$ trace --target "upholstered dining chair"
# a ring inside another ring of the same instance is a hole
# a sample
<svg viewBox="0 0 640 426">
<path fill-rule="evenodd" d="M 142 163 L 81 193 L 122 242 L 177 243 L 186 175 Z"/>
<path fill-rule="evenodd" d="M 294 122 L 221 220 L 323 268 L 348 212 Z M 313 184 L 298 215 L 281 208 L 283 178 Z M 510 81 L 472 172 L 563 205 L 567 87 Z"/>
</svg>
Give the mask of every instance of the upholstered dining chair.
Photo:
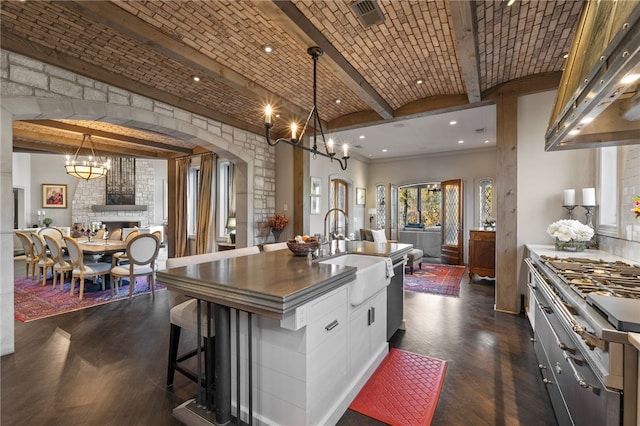
<svg viewBox="0 0 640 426">
<path fill-rule="evenodd" d="M 76 278 L 79 280 L 79 300 L 83 300 L 84 290 L 85 278 L 102 278 L 102 290 L 105 290 L 105 275 L 109 274 L 111 268 L 111 264 L 104 262 L 95 262 L 85 263 L 85 259 L 83 255 L 83 251 L 75 239 L 68 237 L 64 237 L 70 262 L 72 266 L 72 274 L 70 286 L 70 296 L 74 295 Z"/>
<path fill-rule="evenodd" d="M 197 354 L 197 348 L 178 356 L 178 352 L 181 330 L 184 329 L 197 334 L 197 300 L 185 296 L 173 290 L 167 290 L 170 313 L 170 340 L 168 362 L 167 386 L 173 386 L 175 371 L 179 372 L 193 381 L 197 382 L 197 375 L 187 368 L 182 366 L 181 363 Z M 250 255 L 259 254 L 261 250 L 256 246 L 236 249 L 168 259 L 165 264 L 167 269 L 213 261 Z M 205 350 L 213 350 L 215 335 L 208 336 L 206 309 L 201 309 L 201 334 L 205 340 Z M 212 316 L 211 323 L 211 330 L 215 330 L 215 324 Z"/>
<path fill-rule="evenodd" d="M 16 232 L 16 235 L 20 241 L 23 248 L 25 259 L 25 266 L 26 270 L 25 275 L 28 279 L 31 270 L 31 280 L 35 279 L 35 270 L 39 259 L 35 253 L 34 245 L 32 240 L 30 236 L 23 232 Z"/>
<path fill-rule="evenodd" d="M 116 292 L 119 285 L 121 285 L 122 278 L 129 277 L 129 299 L 132 298 L 135 282 L 135 278 L 139 276 L 146 276 L 152 293 L 152 297 L 155 297 L 155 279 L 156 261 L 160 246 L 159 241 L 153 234 L 139 234 L 128 241 L 125 253 L 129 261 L 128 265 L 117 265 L 116 259 L 112 259 L 112 267 L 110 271 L 112 295 Z"/>
<path fill-rule="evenodd" d="M 287 243 L 285 242 L 280 242 L 282 243 L 277 243 L 265 244 L 263 247 L 263 251 L 266 252 L 278 251 L 279 250 L 288 249 Z"/>
<path fill-rule="evenodd" d="M 93 237 L 95 240 L 99 240 L 104 238 L 105 230 L 104 228 L 99 228 L 95 233 Z"/>
<path fill-rule="evenodd" d="M 112 264 L 115 266 L 125 263 L 128 261 L 126 252 L 117 252 L 112 255 Z M 135 230 L 133 231 L 132 231 L 126 236 L 124 241 L 128 243 L 129 242 L 134 238 L 139 235 L 140 235 L 140 231 L 139 230 Z"/>
<path fill-rule="evenodd" d="M 63 290 L 64 286 L 64 281 L 66 273 L 72 271 L 73 267 L 69 261 L 68 256 L 64 255 L 61 243 L 55 238 L 47 234 L 48 235 L 44 235 L 44 239 L 50 252 L 51 258 L 54 262 L 53 269 L 53 284 L 52 289 L 56 288 L 58 274 L 60 276 L 60 289 Z"/>
<path fill-rule="evenodd" d="M 42 286 L 46 285 L 47 269 L 51 268 L 53 274 L 53 265 L 55 264 L 54 260 L 49 257 L 47 253 L 47 248 L 46 243 L 43 237 L 36 233 L 32 233 L 31 235 L 34 246 L 35 253 L 39 260 L 36 265 L 38 269 L 38 279 L 40 278 L 40 274 L 42 274 Z"/>
<path fill-rule="evenodd" d="M 122 229 L 120 228 L 117 229 L 109 233 L 108 238 L 110 240 L 121 240 L 122 238 Z"/>
<path fill-rule="evenodd" d="M 50 227 L 48 228 L 41 228 L 38 232 L 38 234 L 44 238 L 47 235 L 57 240 L 61 245 L 62 246 L 64 245 L 63 240 L 64 235 L 62 231 L 59 229 L 55 227 Z"/>
</svg>

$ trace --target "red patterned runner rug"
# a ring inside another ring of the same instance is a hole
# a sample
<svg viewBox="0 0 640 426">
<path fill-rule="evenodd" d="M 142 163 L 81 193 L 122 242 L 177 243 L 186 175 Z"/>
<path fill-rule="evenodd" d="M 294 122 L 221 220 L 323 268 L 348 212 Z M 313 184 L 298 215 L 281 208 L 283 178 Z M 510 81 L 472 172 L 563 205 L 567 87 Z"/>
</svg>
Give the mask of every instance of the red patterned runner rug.
<svg viewBox="0 0 640 426">
<path fill-rule="evenodd" d="M 26 322 L 70 312 L 129 298 L 129 285 L 119 287 L 117 295 L 111 297 L 111 290 L 89 292 L 85 291 L 83 301 L 79 301 L 78 292 L 79 285 L 76 281 L 76 291 L 73 297 L 69 295 L 70 287 L 68 278 L 65 283 L 64 290 L 60 290 L 58 285 L 53 291 L 51 279 L 47 280 L 45 286 L 41 286 L 41 281 L 33 281 L 27 278 L 14 278 L 14 317 L 20 321 Z M 134 296 L 151 293 L 145 277 L 138 277 L 134 289 Z M 156 291 L 166 288 L 156 282 Z"/>
<path fill-rule="evenodd" d="M 406 426 L 430 424 L 436 408 L 443 383 L 447 365 L 446 361 L 436 359 L 397 349 L 392 349 L 353 401 L 349 408 L 367 416 L 391 425 Z"/>
<path fill-rule="evenodd" d="M 404 288 L 407 291 L 458 297 L 460 289 L 460 283 L 466 269 L 464 266 L 432 264 L 426 264 L 422 263 L 422 269 L 414 268 L 414 274 L 406 273 Z"/>
</svg>

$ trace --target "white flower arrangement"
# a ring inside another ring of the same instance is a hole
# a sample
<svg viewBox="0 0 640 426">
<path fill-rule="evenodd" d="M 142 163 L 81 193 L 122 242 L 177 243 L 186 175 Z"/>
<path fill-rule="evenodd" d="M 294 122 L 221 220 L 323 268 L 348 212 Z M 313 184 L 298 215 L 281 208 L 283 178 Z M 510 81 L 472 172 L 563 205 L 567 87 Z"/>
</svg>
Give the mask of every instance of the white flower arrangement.
<svg viewBox="0 0 640 426">
<path fill-rule="evenodd" d="M 565 242 L 572 241 L 590 241 L 594 234 L 594 230 L 590 227 L 576 220 L 569 219 L 565 219 L 554 222 L 547 227 L 547 234 L 558 239 L 559 240 Z"/>
</svg>

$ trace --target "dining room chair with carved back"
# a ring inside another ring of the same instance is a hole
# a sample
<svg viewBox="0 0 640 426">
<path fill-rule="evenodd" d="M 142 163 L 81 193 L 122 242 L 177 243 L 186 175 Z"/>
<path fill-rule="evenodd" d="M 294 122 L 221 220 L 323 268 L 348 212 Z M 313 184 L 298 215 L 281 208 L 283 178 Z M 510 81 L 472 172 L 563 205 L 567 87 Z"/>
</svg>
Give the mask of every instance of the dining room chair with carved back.
<svg viewBox="0 0 640 426">
<path fill-rule="evenodd" d="M 16 235 L 20 241 L 23 248 L 25 259 L 25 266 L 26 270 L 25 275 L 28 279 L 31 271 L 31 279 L 34 280 L 35 278 L 35 274 L 36 266 L 39 260 L 35 252 L 33 241 L 29 235 L 23 232 L 17 231 Z"/>
<path fill-rule="evenodd" d="M 170 312 L 170 338 L 168 362 L 167 385 L 172 387 L 176 370 L 193 381 L 197 382 L 197 375 L 182 363 L 197 354 L 197 348 L 178 355 L 180 340 L 181 330 L 185 329 L 194 334 L 197 333 L 197 300 L 186 296 L 176 291 L 167 289 L 167 296 Z M 261 253 L 257 246 L 236 249 L 167 259 L 166 264 L 167 269 L 231 258 L 252 255 Z M 206 315 L 206 309 L 201 308 L 201 334 L 204 339 L 204 349 L 213 351 L 215 343 L 215 336 L 209 336 Z M 213 315 L 210 322 L 212 332 L 215 328 L 215 325 Z"/>
<path fill-rule="evenodd" d="M 135 278 L 139 276 L 146 276 L 152 293 L 152 297 L 155 297 L 155 283 L 156 261 L 160 246 L 159 240 L 152 234 L 139 234 L 131 239 L 128 243 L 125 253 L 129 262 L 127 265 L 117 265 L 112 258 L 112 267 L 110 271 L 112 281 L 111 286 L 112 290 L 112 294 L 117 293 L 117 289 L 122 283 L 122 279 L 128 277 L 129 279 L 129 299 L 132 298 L 135 285 Z"/>
<path fill-rule="evenodd" d="M 48 234 L 44 235 L 44 239 L 54 262 L 53 269 L 53 283 L 52 288 L 55 289 L 57 284 L 57 278 L 60 274 L 60 289 L 63 290 L 65 277 L 67 272 L 71 272 L 73 268 L 69 260 L 68 256 L 64 254 L 61 243 L 55 238 Z M 64 236 L 63 241 L 64 243 Z"/>
<path fill-rule="evenodd" d="M 65 237 L 65 241 L 71 265 L 73 266 L 70 287 L 70 296 L 73 296 L 75 291 L 75 280 L 79 279 L 79 300 L 83 300 L 85 285 L 85 278 L 101 278 L 101 285 L 103 292 L 105 289 L 105 275 L 109 274 L 111 268 L 111 264 L 104 262 L 87 262 L 82 249 L 76 240 L 69 237 Z"/>
<path fill-rule="evenodd" d="M 128 260 L 126 252 L 117 252 L 112 255 L 112 262 L 113 266 L 124 264 L 128 262 Z M 140 234 L 140 230 L 134 230 L 127 234 L 124 240 L 127 244 L 134 238 Z"/>
<path fill-rule="evenodd" d="M 95 233 L 93 237 L 93 239 L 97 240 L 104 239 L 104 236 L 106 232 L 105 228 L 99 228 Z"/>
<path fill-rule="evenodd" d="M 47 272 L 48 268 L 51 268 L 53 274 L 53 266 L 55 263 L 53 259 L 48 256 L 47 250 L 47 246 L 45 241 L 43 237 L 37 233 L 33 232 L 31 236 L 34 246 L 35 253 L 39 260 L 36 265 L 38 269 L 38 273 L 37 278 L 39 279 L 42 273 L 42 286 L 46 285 Z"/>
</svg>

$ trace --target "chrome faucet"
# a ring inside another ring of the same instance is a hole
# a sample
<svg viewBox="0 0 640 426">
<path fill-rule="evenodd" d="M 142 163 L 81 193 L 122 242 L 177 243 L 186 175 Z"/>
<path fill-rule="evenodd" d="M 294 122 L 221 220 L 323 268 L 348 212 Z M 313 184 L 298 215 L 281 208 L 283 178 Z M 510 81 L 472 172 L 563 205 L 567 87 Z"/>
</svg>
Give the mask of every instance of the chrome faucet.
<svg viewBox="0 0 640 426">
<path fill-rule="evenodd" d="M 326 214 L 324 218 L 324 241 L 326 242 L 328 237 L 329 249 L 329 255 L 335 254 L 331 252 L 332 250 L 332 241 L 333 233 L 327 233 L 327 220 L 331 212 L 335 211 L 340 212 L 344 215 L 345 221 L 345 239 L 348 234 L 348 230 L 349 222 L 348 216 L 345 211 L 339 208 L 331 208 Z M 339 248 L 336 242 L 336 249 L 335 253 L 339 253 Z"/>
</svg>

